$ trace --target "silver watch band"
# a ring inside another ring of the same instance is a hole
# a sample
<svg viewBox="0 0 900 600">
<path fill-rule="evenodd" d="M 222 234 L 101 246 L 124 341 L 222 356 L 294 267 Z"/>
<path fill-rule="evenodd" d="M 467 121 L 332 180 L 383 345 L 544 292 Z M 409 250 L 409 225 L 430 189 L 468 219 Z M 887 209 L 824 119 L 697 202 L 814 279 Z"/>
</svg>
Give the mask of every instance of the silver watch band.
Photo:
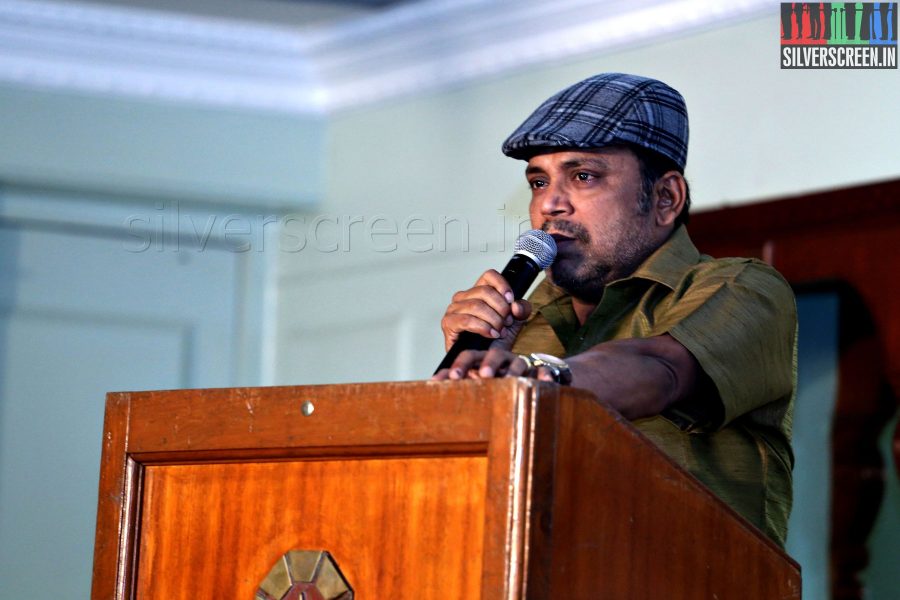
<svg viewBox="0 0 900 600">
<path fill-rule="evenodd" d="M 567 386 L 572 380 L 572 369 L 570 369 L 568 363 L 562 359 L 548 354 L 542 354 L 538 352 L 534 352 L 529 356 L 521 356 L 527 365 L 529 371 L 543 367 L 549 369 L 554 381 Z"/>
</svg>

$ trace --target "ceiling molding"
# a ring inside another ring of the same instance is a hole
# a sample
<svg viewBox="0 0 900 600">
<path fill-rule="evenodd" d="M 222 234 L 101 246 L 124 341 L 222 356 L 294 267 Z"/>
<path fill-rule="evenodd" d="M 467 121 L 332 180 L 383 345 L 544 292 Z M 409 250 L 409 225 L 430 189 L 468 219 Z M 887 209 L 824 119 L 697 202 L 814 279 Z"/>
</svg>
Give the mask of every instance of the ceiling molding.
<svg viewBox="0 0 900 600">
<path fill-rule="evenodd" d="M 0 5 L 0 81 L 26 86 L 246 109 L 309 114 L 323 114 L 558 61 L 665 39 L 696 30 L 758 16 L 776 10 L 770 0 L 631 0 L 429 0 L 401 5 L 375 14 L 302 31 L 294 29 L 124 7 L 37 0 L 4 0 Z"/>
<path fill-rule="evenodd" d="M 25 0 L 0 1 L 0 81 L 43 88 L 165 100 L 182 103 L 309 113 L 323 110 L 319 95 L 322 87 L 312 77 L 308 55 L 310 49 L 304 35 L 286 29 L 121 7 Z"/>
</svg>

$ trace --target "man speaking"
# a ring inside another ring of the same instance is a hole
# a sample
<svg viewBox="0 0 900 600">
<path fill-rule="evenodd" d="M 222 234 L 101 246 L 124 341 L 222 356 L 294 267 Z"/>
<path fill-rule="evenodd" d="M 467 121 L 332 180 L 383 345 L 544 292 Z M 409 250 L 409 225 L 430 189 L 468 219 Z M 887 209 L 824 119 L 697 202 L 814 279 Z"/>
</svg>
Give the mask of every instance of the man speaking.
<svg viewBox="0 0 900 600">
<path fill-rule="evenodd" d="M 559 249 L 555 260 L 528 301 L 515 299 L 507 281 L 492 269 L 484 273 L 471 288 L 455 294 L 441 322 L 447 349 L 466 331 L 495 340 L 487 351 L 463 351 L 448 368 L 438 371 L 435 380 L 524 376 L 585 388 L 630 420 L 647 437 L 757 527 L 783 546 L 792 495 L 791 417 L 795 384 L 796 308 L 791 288 L 773 268 L 757 260 L 737 258 L 714 259 L 698 253 L 686 230 L 691 196 L 684 174 L 688 142 L 688 116 L 681 94 L 658 80 L 612 72 L 591 77 L 556 94 L 541 105 L 502 145 L 505 155 L 527 161 L 525 172 L 532 196 L 529 210 L 532 226 L 551 234 Z"/>
</svg>

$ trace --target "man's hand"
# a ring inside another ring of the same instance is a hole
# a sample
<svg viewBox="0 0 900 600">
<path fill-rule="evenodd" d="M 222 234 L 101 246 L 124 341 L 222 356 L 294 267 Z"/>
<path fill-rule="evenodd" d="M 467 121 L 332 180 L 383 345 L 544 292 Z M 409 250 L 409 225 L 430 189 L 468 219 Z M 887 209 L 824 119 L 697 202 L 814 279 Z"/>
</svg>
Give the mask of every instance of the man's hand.
<svg viewBox="0 0 900 600">
<path fill-rule="evenodd" d="M 518 333 L 531 312 L 531 305 L 525 300 L 515 301 L 512 290 L 507 281 L 495 270 L 487 270 L 477 281 L 473 288 L 455 293 L 442 319 L 441 326 L 445 339 L 445 350 L 449 350 L 462 331 L 469 331 L 490 339 L 496 340 L 491 347 L 509 350 L 512 346 Z"/>
<path fill-rule="evenodd" d="M 649 338 L 617 340 L 599 344 L 582 353 L 565 359 L 571 369 L 571 386 L 586 389 L 630 420 L 656 415 L 673 403 L 697 394 L 698 401 L 720 403 L 716 389 L 691 353 L 672 336 L 665 334 Z M 517 355 L 501 348 L 492 348 L 487 351 L 466 351 L 460 354 L 449 369 L 443 369 L 431 378 L 437 380 L 478 379 L 509 376 L 526 376 L 545 381 L 554 381 L 553 375 L 547 367 L 529 371 L 526 361 Z"/>
<path fill-rule="evenodd" d="M 487 351 L 465 351 L 460 354 L 449 369 L 443 369 L 433 376 L 431 380 L 487 379 L 497 377 L 511 377 L 524 376 L 551 382 L 555 381 L 552 371 L 548 368 L 542 367 L 532 370 L 527 362 L 520 356 L 506 350 L 493 347 Z"/>
</svg>

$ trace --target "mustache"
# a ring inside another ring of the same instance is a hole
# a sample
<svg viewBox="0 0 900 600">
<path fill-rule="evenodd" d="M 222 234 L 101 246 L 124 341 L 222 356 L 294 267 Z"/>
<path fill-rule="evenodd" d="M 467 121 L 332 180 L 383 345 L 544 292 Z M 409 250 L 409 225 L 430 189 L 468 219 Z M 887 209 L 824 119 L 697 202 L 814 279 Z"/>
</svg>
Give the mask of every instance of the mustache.
<svg viewBox="0 0 900 600">
<path fill-rule="evenodd" d="M 586 243 L 590 242 L 590 235 L 588 231 L 583 225 L 560 219 L 544 221 L 541 227 L 541 231 L 548 232 L 552 231 L 575 239 L 582 242 Z"/>
</svg>

